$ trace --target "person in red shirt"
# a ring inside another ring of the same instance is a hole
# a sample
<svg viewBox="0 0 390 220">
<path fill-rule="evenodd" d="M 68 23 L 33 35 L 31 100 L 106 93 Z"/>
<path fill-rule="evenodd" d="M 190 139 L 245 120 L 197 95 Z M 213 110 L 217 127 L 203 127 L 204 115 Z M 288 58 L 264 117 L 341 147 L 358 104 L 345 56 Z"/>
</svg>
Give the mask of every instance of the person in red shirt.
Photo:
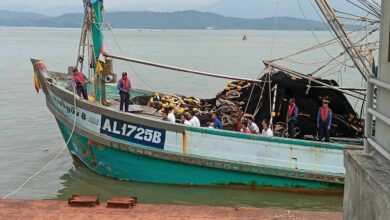
<svg viewBox="0 0 390 220">
<path fill-rule="evenodd" d="M 120 96 L 120 111 L 123 111 L 123 105 L 126 113 L 127 112 L 128 112 L 130 97 L 131 85 L 130 81 L 127 76 L 127 74 L 128 73 L 124 72 L 122 73 L 122 77 L 118 82 L 117 88 L 118 88 Z"/>
<path fill-rule="evenodd" d="M 248 127 L 248 123 L 246 120 L 242 122 L 240 132 L 248 134 L 251 134 L 252 133 Z"/>
<path fill-rule="evenodd" d="M 88 80 L 86 76 L 76 68 L 74 68 L 72 72 L 73 72 L 73 80 L 76 84 L 76 90 L 77 94 L 81 97 L 81 96 L 86 100 L 88 100 L 88 96 L 87 92 L 86 83 Z"/>
<path fill-rule="evenodd" d="M 287 114 L 288 130 L 288 134 L 289 138 L 295 138 L 296 134 L 295 129 L 295 125 L 297 122 L 298 115 L 298 111 L 299 111 L 294 98 L 292 98 L 291 100 L 290 98 L 290 103 L 289 108 Z"/>
</svg>

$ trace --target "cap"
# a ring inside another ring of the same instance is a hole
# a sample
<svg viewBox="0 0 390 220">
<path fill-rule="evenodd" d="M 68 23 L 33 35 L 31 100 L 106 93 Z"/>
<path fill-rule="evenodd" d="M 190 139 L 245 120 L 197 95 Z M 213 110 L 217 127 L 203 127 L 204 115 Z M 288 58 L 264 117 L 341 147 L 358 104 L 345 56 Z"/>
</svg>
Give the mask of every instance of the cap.
<svg viewBox="0 0 390 220">
<path fill-rule="evenodd" d="M 324 98 L 322 102 L 327 104 L 331 102 L 330 101 L 325 99 Z"/>
<path fill-rule="evenodd" d="M 295 100 L 296 99 L 292 98 L 288 101 L 291 103 L 291 102 L 295 102 Z"/>
</svg>

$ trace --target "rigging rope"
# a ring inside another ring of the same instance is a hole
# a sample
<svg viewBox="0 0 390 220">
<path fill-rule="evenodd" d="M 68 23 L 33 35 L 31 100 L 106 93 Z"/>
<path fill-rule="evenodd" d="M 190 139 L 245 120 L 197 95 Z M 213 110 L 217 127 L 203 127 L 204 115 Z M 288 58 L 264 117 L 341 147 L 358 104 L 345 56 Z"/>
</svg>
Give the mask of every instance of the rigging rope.
<svg viewBox="0 0 390 220">
<path fill-rule="evenodd" d="M 317 42 L 318 44 L 322 44 L 321 43 L 319 39 L 315 33 L 313 29 L 309 23 L 308 24 L 308 20 L 300 2 L 300 0 L 297 0 L 298 5 L 301 13 L 305 21 L 307 27 L 308 26 L 310 30 L 310 31 Z M 335 57 L 331 55 L 329 51 L 323 46 L 320 47 L 328 54 L 331 59 L 336 60 L 337 63 L 338 61 Z M 310 1 L 312 0 L 308 0 Z"/>
<path fill-rule="evenodd" d="M 130 63 L 126 62 L 129 67 L 140 80 L 144 85 L 153 91 L 157 91 L 151 86 L 147 84 L 149 83 L 146 83 L 143 79 L 137 72 Z M 110 28 L 110 32 L 113 38 L 116 45 L 121 53 L 122 56 L 125 56 L 123 51 L 114 34 L 112 30 Z"/>
<path fill-rule="evenodd" d="M 272 38 L 273 36 L 272 41 L 270 55 L 270 59 L 272 58 L 273 54 L 274 47 L 275 43 L 275 36 L 276 28 L 278 23 L 279 5 L 279 0 L 277 0 L 276 3 L 276 13 L 275 13 L 276 15 L 274 21 L 273 31 Z"/>
<path fill-rule="evenodd" d="M 13 195 L 18 192 L 32 179 L 38 175 L 49 166 L 63 153 L 70 141 L 73 135 L 75 129 L 77 118 L 77 113 L 76 115 L 77 109 L 76 95 L 76 89 L 74 86 L 73 91 L 73 104 L 75 109 L 74 120 L 72 130 L 68 139 L 62 149 L 48 162 L 40 169 L 35 173 L 31 176 L 22 184 L 16 189 L 10 193 L 9 193 L 2 197 L 2 199 L 5 199 Z"/>
</svg>

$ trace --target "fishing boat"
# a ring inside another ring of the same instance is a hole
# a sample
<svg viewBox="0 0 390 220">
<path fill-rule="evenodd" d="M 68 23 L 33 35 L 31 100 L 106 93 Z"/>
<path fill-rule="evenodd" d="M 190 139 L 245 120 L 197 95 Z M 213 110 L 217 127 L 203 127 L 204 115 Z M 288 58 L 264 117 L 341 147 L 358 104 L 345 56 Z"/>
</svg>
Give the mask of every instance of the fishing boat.
<svg viewBox="0 0 390 220">
<path fill-rule="evenodd" d="M 117 96 L 116 87 L 109 84 L 116 78 L 112 74 L 112 58 L 186 73 L 233 80 L 221 94 L 225 96 L 232 91 L 249 91 L 253 95 L 253 87 L 266 88 L 262 84 L 267 83 L 272 99 L 278 97 L 273 92 L 270 82 L 271 72 L 256 79 L 243 78 L 193 70 L 166 65 L 110 54 L 102 49 L 103 0 L 84 1 L 85 17 L 80 42 L 79 54 L 75 68 L 92 70 L 92 74 L 88 100 L 84 100 L 77 95 L 74 87 L 70 81 L 70 74 L 49 71 L 43 60 L 31 59 L 35 75 L 34 80 L 37 91 L 41 90 L 45 93 L 47 107 L 54 116 L 72 157 L 96 173 L 121 180 L 178 185 L 265 188 L 296 191 L 342 191 L 344 182 L 345 170 L 343 163 L 343 150 L 347 148 L 359 150 L 361 148 L 338 143 L 328 143 L 279 137 L 268 137 L 252 134 L 246 134 L 228 130 L 218 130 L 205 127 L 195 127 L 163 121 L 155 106 L 149 106 L 157 97 L 161 98 L 164 94 L 138 89 L 132 89 L 131 97 L 137 103 L 130 105 L 130 112 L 119 112 L 118 103 L 114 100 Z M 221 103 L 233 103 L 237 107 L 232 100 L 221 100 L 221 96 L 207 100 L 198 100 L 193 97 L 174 96 L 182 101 L 187 100 L 185 104 L 191 108 L 195 106 L 207 109 L 211 104 L 223 106 Z M 312 79 L 308 79 L 313 86 L 323 86 L 330 90 L 339 92 L 334 96 L 344 96 L 344 90 L 332 86 L 331 82 Z M 245 106 L 257 97 L 250 97 L 246 100 L 238 102 Z M 275 117 L 275 107 L 269 111 L 271 117 Z M 90 61 L 89 66 L 84 66 L 84 60 Z M 269 62 L 267 69 L 276 65 Z M 259 111 L 257 102 L 253 111 Z M 290 71 L 282 74 L 291 76 Z M 159 100 L 160 105 L 164 107 L 164 103 Z M 227 118 L 225 124 L 230 125 Z"/>
</svg>

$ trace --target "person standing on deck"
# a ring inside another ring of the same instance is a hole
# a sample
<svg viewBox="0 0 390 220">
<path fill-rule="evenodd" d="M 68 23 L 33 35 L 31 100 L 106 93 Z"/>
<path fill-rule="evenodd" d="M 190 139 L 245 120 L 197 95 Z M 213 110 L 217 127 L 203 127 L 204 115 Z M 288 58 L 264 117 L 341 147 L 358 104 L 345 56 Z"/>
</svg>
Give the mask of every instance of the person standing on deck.
<svg viewBox="0 0 390 220">
<path fill-rule="evenodd" d="M 332 121 L 332 111 L 329 107 L 329 101 L 327 100 L 323 100 L 323 106 L 320 108 L 319 109 L 317 116 L 317 126 L 319 130 L 319 140 L 322 141 L 325 136 L 325 142 L 330 142 L 330 132 Z"/>
<path fill-rule="evenodd" d="M 130 81 L 127 76 L 127 74 L 128 73 L 124 72 L 122 73 L 122 77 L 118 82 L 117 88 L 118 88 L 120 96 L 120 111 L 123 111 L 123 106 L 124 104 L 125 112 L 128 112 L 128 110 L 130 98 L 131 85 Z"/>
<path fill-rule="evenodd" d="M 291 98 L 293 99 L 290 99 L 290 103 L 289 108 L 287 114 L 288 133 L 288 137 L 291 138 L 295 138 L 296 133 L 295 130 L 295 125 L 297 121 L 298 113 L 299 110 L 297 106 L 296 105 L 295 99 Z"/>
<path fill-rule="evenodd" d="M 81 97 L 81 96 L 86 100 L 88 100 L 88 96 L 87 92 L 86 83 L 88 80 L 86 76 L 76 68 L 74 68 L 72 72 L 73 72 L 73 80 L 75 81 L 76 85 L 76 90 L 77 94 Z"/>
<path fill-rule="evenodd" d="M 215 113 L 212 113 L 212 123 L 216 129 L 223 129 L 223 125 L 222 123 L 218 118 L 218 117 L 217 113 L 213 112 Z"/>
</svg>

